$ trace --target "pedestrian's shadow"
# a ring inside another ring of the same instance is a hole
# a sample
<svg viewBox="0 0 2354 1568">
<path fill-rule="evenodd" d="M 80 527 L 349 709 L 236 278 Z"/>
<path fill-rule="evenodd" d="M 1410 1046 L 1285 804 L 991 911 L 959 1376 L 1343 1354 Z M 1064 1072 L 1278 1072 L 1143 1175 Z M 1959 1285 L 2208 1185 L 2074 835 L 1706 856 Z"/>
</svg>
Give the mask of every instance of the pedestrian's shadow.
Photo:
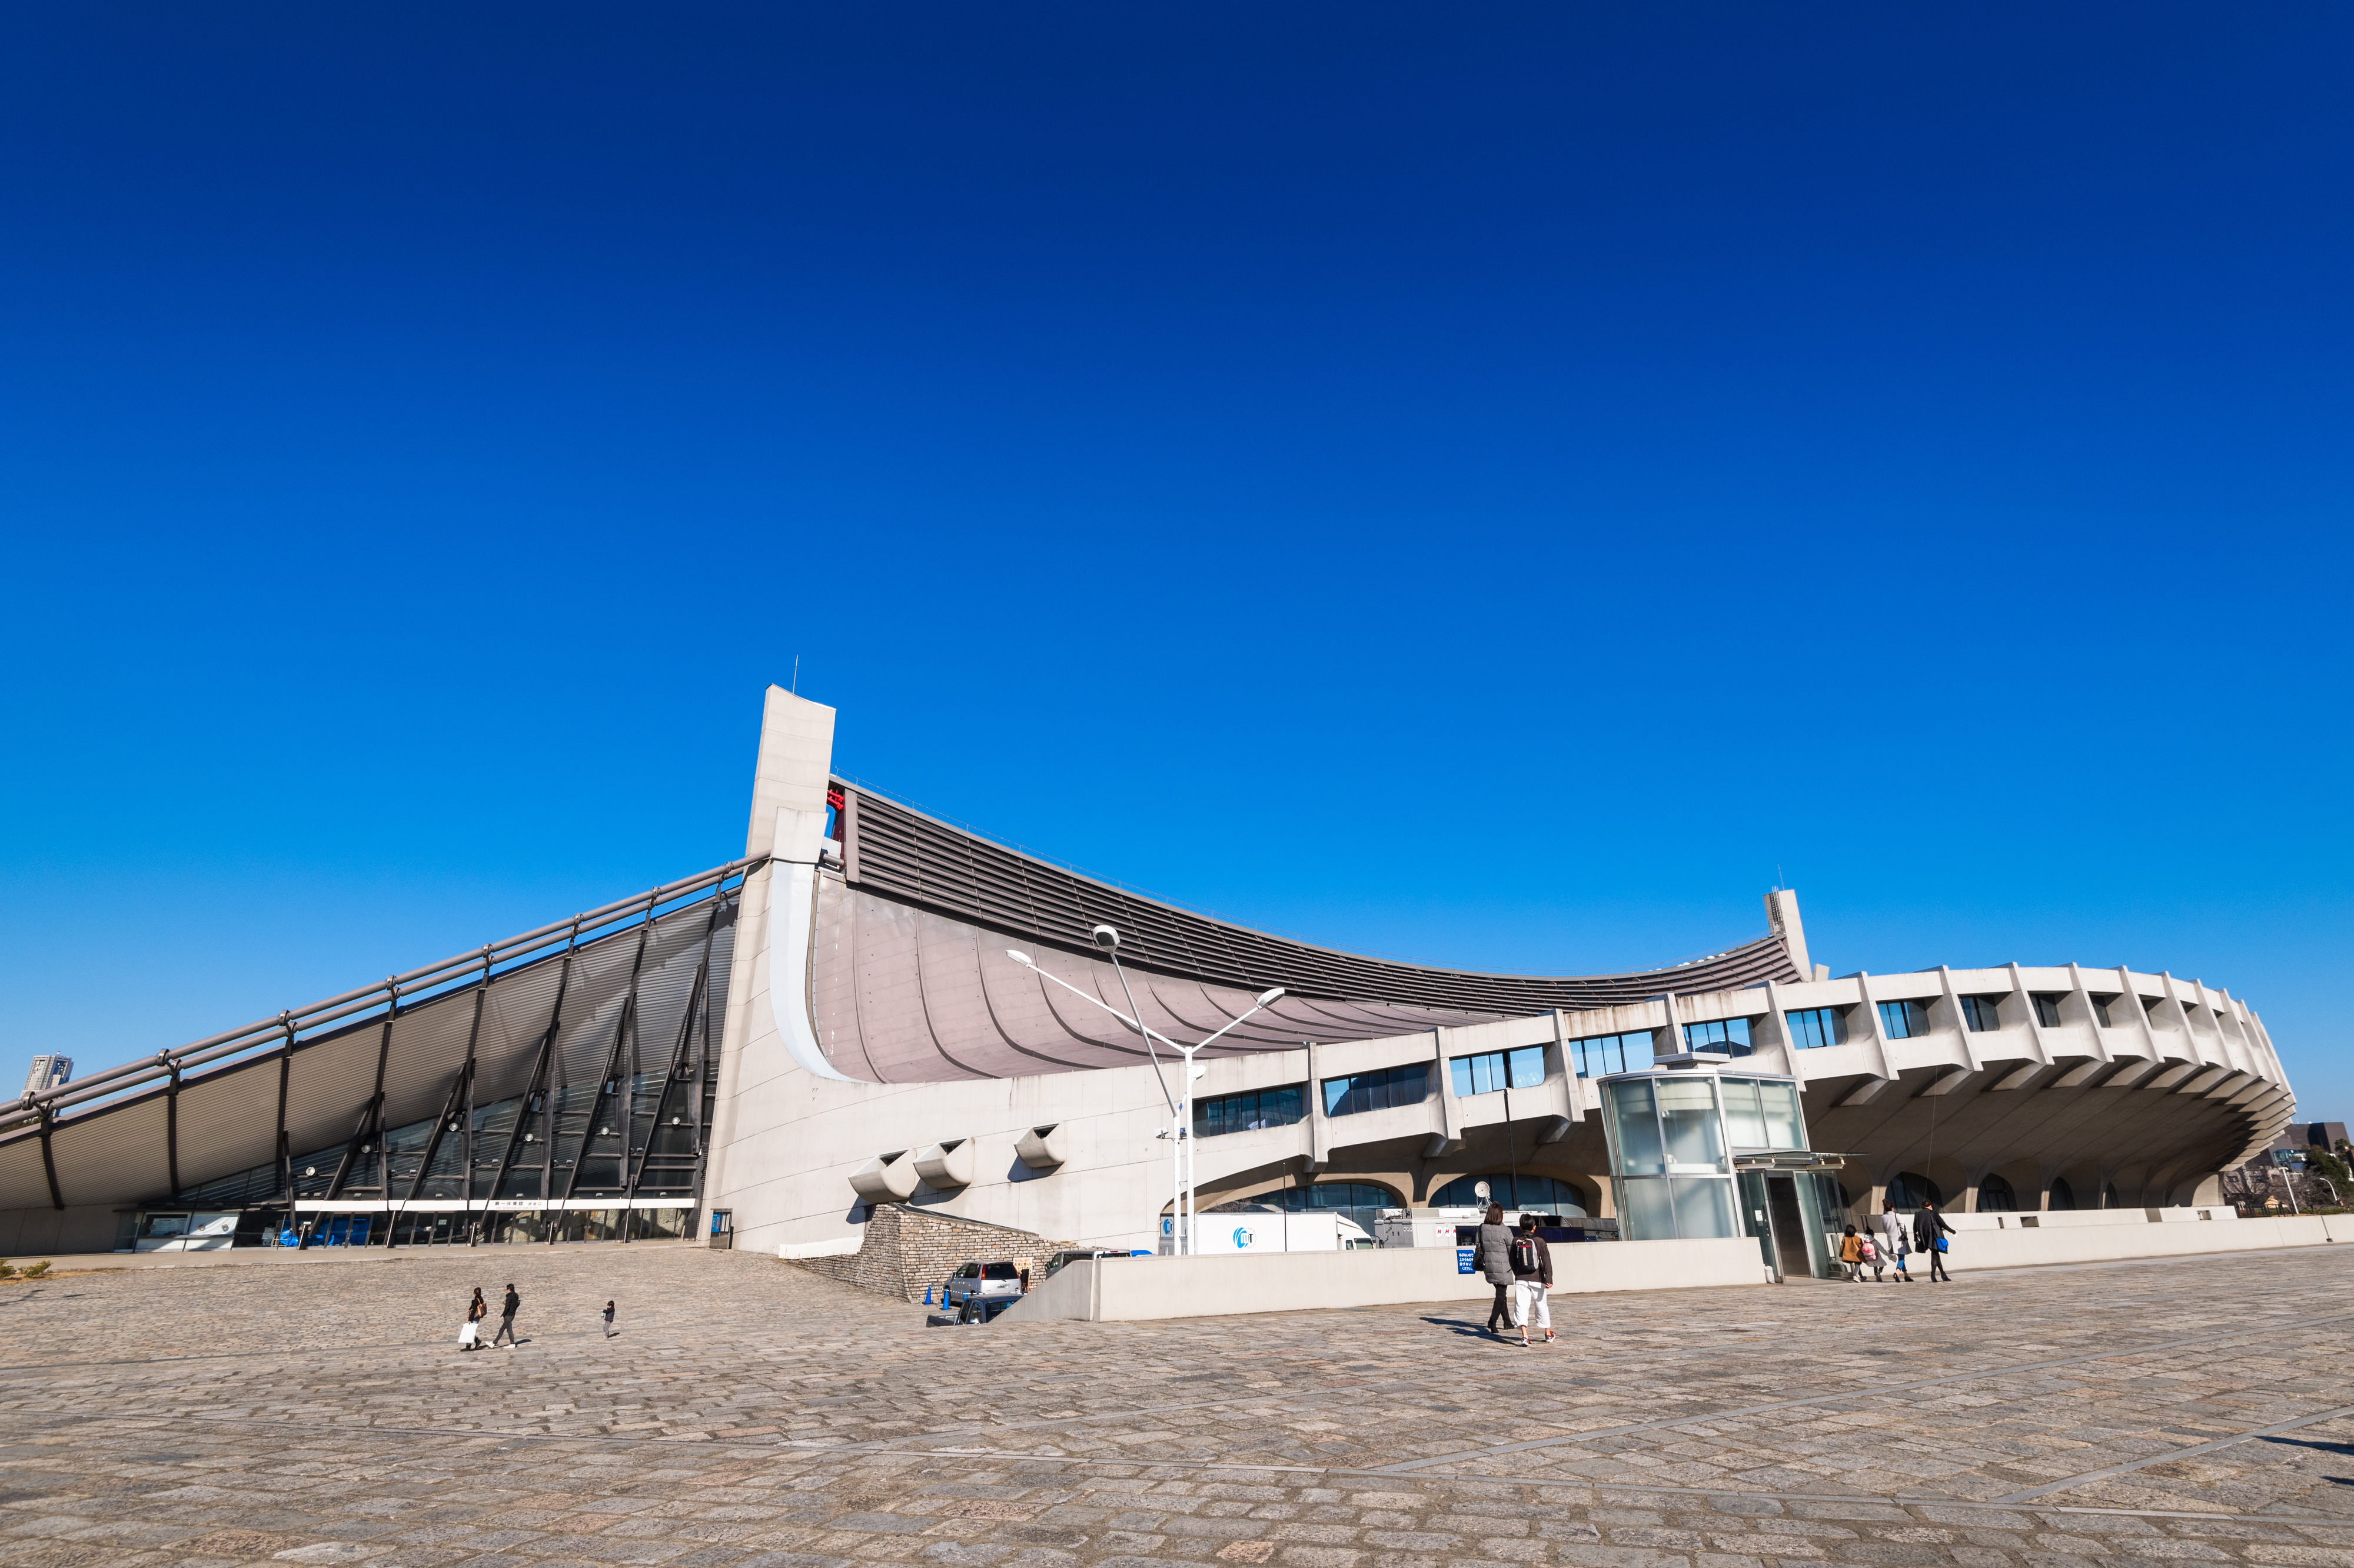
<svg viewBox="0 0 2354 1568">
<path fill-rule="evenodd" d="M 1456 1319 L 1440 1317 L 1427 1317 L 1423 1320 L 1433 1326 L 1446 1329 L 1458 1336 L 1486 1340 L 1493 1337 L 1483 1324 L 1475 1324 L 1468 1320 Z"/>
</svg>

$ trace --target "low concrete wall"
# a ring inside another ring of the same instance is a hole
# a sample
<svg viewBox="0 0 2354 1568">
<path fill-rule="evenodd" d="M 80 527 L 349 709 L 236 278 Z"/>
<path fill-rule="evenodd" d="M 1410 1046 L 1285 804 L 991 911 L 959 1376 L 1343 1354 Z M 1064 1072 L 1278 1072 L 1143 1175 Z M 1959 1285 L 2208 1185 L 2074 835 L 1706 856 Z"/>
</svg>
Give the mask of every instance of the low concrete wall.
<svg viewBox="0 0 2354 1568">
<path fill-rule="evenodd" d="M 2201 1255 L 2321 1245 L 2354 1240 L 2354 1215 L 2236 1219 L 2229 1224 L 2216 1222 L 2094 1224 L 2033 1229 L 1972 1229 L 1952 1236 L 1946 1264 L 1953 1271 Z M 1916 1277 L 1926 1272 L 1926 1261 L 1916 1255 L 1912 1261 Z"/>
<path fill-rule="evenodd" d="M 1387 1248 L 1348 1252 L 1121 1259 L 1073 1264 L 1040 1286 L 996 1320 L 1075 1319 L 1105 1321 L 1171 1319 L 1443 1301 L 1490 1301 L 1493 1289 L 1480 1276 L 1459 1274 L 1452 1248 Z M 1747 1238 L 1712 1240 L 1577 1244 L 1554 1246 L 1555 1295 L 1756 1284 L 1766 1282 L 1756 1242 Z"/>
</svg>

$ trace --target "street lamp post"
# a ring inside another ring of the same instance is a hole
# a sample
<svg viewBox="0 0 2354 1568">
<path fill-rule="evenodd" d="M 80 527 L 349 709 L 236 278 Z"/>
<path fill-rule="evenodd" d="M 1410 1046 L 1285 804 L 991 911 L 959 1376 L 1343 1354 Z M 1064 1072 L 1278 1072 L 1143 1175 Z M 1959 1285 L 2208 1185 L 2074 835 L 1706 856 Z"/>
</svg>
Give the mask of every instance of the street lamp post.
<svg viewBox="0 0 2354 1568">
<path fill-rule="evenodd" d="M 1134 1028 L 1143 1038 L 1172 1116 L 1172 1254 L 1178 1255 L 1193 1255 L 1196 1167 L 1193 1156 L 1192 1118 L 1193 1079 L 1205 1070 L 1195 1065 L 1196 1054 L 1285 994 L 1283 988 L 1273 988 L 1257 995 L 1251 1007 L 1201 1041 L 1182 1045 L 1144 1024 L 1118 957 L 1119 938 L 1115 927 L 1098 924 L 1090 935 L 1112 963 L 1130 1011 L 1127 1014 L 1040 968 L 1027 954 L 1008 948 L 1006 957 Z M 1181 1082 L 1175 1096 L 1170 1093 L 1152 1044 L 1156 1040 L 1172 1047 L 1182 1057 Z"/>
</svg>

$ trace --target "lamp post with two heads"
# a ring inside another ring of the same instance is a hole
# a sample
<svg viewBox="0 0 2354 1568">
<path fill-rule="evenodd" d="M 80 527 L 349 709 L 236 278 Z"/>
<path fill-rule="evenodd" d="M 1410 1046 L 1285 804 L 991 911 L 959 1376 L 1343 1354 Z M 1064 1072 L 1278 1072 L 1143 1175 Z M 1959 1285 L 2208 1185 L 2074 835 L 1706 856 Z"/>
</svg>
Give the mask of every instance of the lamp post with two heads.
<svg viewBox="0 0 2354 1568">
<path fill-rule="evenodd" d="M 1097 925 L 1091 934 L 1097 948 L 1112 964 L 1130 1012 L 1125 1013 L 1039 968 L 1025 953 L 1008 948 L 1008 958 L 1119 1020 L 1142 1036 L 1172 1116 L 1172 1254 L 1188 1256 L 1194 1252 L 1195 1168 L 1193 1153 L 1193 1084 L 1206 1070 L 1195 1065 L 1196 1054 L 1286 993 L 1279 986 L 1257 994 L 1252 1006 L 1205 1038 L 1191 1044 L 1181 1044 L 1144 1024 L 1119 958 L 1119 934 L 1109 925 Z M 1179 1087 L 1173 1096 L 1161 1074 L 1154 1041 L 1170 1045 L 1182 1059 Z"/>
</svg>

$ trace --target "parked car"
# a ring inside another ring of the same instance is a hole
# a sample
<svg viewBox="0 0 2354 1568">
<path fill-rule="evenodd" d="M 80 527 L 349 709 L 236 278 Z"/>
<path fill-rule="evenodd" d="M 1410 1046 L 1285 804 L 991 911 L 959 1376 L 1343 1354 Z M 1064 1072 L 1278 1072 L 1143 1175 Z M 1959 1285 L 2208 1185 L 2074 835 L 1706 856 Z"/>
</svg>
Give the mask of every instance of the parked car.
<svg viewBox="0 0 2354 1568">
<path fill-rule="evenodd" d="M 1150 1253 L 1140 1250 L 1094 1248 L 1077 1248 L 1060 1251 L 1052 1255 L 1045 1266 L 1042 1278 L 1051 1277 L 1070 1263 L 1104 1258 L 1123 1258 L 1132 1256 L 1150 1256 Z"/>
<path fill-rule="evenodd" d="M 942 1289 L 942 1306 L 952 1309 L 960 1321 L 984 1320 L 1023 1294 L 1023 1283 L 1016 1265 L 1011 1261 L 967 1262 L 952 1275 Z"/>
</svg>

